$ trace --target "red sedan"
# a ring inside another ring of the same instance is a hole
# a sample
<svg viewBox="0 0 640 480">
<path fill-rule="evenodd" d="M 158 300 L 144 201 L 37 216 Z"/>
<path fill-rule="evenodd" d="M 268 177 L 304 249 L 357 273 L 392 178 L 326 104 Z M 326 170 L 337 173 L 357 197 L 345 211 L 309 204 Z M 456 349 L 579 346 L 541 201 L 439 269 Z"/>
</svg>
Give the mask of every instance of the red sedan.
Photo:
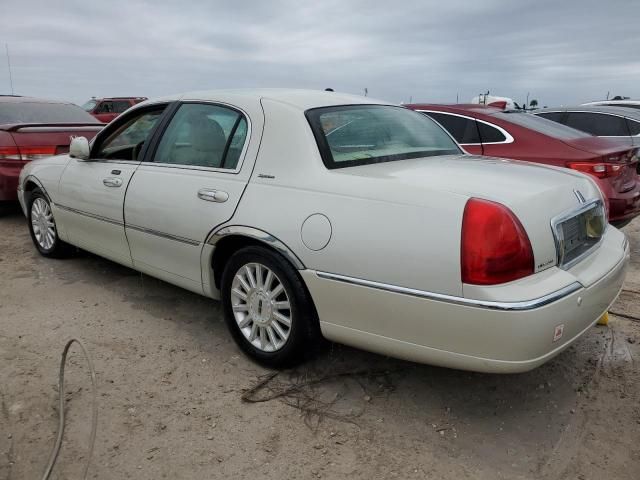
<svg viewBox="0 0 640 480">
<path fill-rule="evenodd" d="M 487 106 L 458 104 L 452 105 L 412 104 L 405 107 L 424 113 L 440 123 L 468 153 L 490 156 L 508 158 L 571 168 L 591 175 L 597 182 L 609 202 L 609 216 L 611 223 L 622 227 L 640 213 L 640 180 L 637 173 L 638 163 L 638 149 L 630 144 L 624 145 L 588 134 L 543 118 L 524 112 L 503 110 Z"/>
<path fill-rule="evenodd" d="M 17 202 L 17 185 L 19 174 L 25 164 L 29 161 L 68 152 L 71 137 L 79 135 L 91 138 L 105 126 L 79 107 L 73 104 L 19 96 L 0 96 L 0 208 L 8 202 Z"/>
</svg>

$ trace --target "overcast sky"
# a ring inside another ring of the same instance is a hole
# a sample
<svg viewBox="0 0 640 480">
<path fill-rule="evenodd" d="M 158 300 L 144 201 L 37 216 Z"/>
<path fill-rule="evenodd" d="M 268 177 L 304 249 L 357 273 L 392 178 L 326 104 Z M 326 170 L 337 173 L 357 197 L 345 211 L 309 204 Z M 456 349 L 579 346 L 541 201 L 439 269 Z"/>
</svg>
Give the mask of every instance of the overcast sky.
<svg viewBox="0 0 640 480">
<path fill-rule="evenodd" d="M 640 97 L 640 1 L 543 0 L 531 1 L 497 0 L 466 1 L 452 0 L 330 0 L 307 2 L 298 0 L 230 1 L 152 1 L 120 0 L 90 1 L 22 0 L 3 4 L 0 19 L 0 93 L 9 93 L 10 85 L 4 45 L 9 44 L 15 94 L 65 99 L 81 103 L 93 96 L 137 95 L 151 97 L 190 90 L 244 87 L 290 87 L 320 89 L 331 86 L 338 91 L 361 93 L 366 86 L 371 96 L 395 102 L 414 100 L 446 102 L 467 101 L 483 90 L 523 101 L 528 93 L 543 105 L 567 104 L 605 98 L 606 94 Z"/>
</svg>

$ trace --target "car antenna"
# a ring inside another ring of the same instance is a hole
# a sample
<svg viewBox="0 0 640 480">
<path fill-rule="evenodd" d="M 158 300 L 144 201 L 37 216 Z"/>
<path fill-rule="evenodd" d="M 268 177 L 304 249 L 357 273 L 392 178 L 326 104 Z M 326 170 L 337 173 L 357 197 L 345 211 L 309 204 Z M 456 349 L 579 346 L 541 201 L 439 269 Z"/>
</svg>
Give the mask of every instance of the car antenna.
<svg viewBox="0 0 640 480">
<path fill-rule="evenodd" d="M 7 42 L 5 45 L 7 59 L 9 75 L 10 85 L 11 91 L 11 95 L 14 95 L 11 66 L 10 59 L 8 44 Z"/>
</svg>

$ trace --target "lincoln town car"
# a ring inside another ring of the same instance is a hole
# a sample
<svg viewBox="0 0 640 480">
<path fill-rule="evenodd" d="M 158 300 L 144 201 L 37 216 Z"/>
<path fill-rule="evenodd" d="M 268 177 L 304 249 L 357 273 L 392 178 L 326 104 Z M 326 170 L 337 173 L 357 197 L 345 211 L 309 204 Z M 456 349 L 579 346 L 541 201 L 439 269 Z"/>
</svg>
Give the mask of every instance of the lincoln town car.
<svg viewBox="0 0 640 480">
<path fill-rule="evenodd" d="M 226 324 L 239 347 L 257 362 L 276 368 L 303 360 L 324 339 L 407 360 L 455 368 L 489 372 L 518 372 L 533 369 L 560 353 L 590 329 L 620 293 L 630 250 L 625 235 L 609 224 L 603 196 L 593 178 L 576 170 L 467 154 L 437 122 L 423 114 L 385 102 L 333 92 L 273 89 L 196 92 L 140 102 L 104 128 L 91 142 L 80 136 L 72 140 L 69 153 L 31 162 L 20 174 L 18 194 L 36 250 L 46 257 L 61 257 L 80 248 L 223 303 Z"/>
</svg>

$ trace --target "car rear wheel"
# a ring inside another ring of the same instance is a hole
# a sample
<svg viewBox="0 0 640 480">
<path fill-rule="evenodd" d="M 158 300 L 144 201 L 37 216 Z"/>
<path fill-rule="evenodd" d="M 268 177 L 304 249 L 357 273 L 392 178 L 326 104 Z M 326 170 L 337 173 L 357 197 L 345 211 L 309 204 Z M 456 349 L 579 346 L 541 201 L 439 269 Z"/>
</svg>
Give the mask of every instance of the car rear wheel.
<svg viewBox="0 0 640 480">
<path fill-rule="evenodd" d="M 313 305 L 305 286 L 295 270 L 288 262 L 272 251 L 263 247 L 251 246 L 239 250 L 229 259 L 223 273 L 221 292 L 226 322 L 235 340 L 242 350 L 261 364 L 271 367 L 279 367 L 290 366 L 301 361 L 305 353 L 314 351 L 320 337 L 317 319 Z"/>
<path fill-rule="evenodd" d="M 55 221 L 50 203 L 48 199 L 40 189 L 37 188 L 32 191 L 29 203 L 28 214 L 29 228 L 32 240 L 37 249 L 43 256 L 59 258 L 68 255 L 71 250 L 71 246 L 59 239 Z"/>
</svg>

